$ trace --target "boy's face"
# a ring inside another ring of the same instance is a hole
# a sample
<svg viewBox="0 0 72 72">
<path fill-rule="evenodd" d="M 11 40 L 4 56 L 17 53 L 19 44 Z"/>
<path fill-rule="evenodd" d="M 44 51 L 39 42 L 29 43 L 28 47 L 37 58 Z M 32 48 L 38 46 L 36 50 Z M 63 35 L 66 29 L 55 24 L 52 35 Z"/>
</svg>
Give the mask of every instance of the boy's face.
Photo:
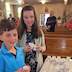
<svg viewBox="0 0 72 72">
<path fill-rule="evenodd" d="M 18 37 L 17 30 L 15 29 L 12 30 L 4 32 L 3 33 L 1 36 L 2 41 L 4 42 L 7 48 L 11 48 L 14 47 L 15 42 L 18 41 Z"/>
</svg>

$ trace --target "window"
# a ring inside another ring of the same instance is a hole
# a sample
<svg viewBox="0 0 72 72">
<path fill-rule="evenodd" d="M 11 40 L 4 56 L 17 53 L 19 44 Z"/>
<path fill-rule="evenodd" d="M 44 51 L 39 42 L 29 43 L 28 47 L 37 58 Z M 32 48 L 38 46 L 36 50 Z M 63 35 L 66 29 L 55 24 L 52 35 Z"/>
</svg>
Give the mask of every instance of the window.
<svg viewBox="0 0 72 72">
<path fill-rule="evenodd" d="M 8 19 L 9 15 L 10 13 L 11 15 L 10 4 L 11 3 L 7 2 L 5 3 L 6 11 L 6 16 Z"/>
<path fill-rule="evenodd" d="M 21 17 L 21 13 L 22 7 L 18 7 L 18 17 L 20 18 Z"/>
</svg>

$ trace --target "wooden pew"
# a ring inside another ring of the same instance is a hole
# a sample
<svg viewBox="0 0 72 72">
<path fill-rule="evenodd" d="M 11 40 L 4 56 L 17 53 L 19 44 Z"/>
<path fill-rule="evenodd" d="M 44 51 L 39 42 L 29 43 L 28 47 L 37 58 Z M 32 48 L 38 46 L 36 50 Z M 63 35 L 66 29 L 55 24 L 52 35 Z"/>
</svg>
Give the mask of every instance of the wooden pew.
<svg viewBox="0 0 72 72">
<path fill-rule="evenodd" d="M 47 50 L 42 54 L 44 55 L 48 56 L 46 55 L 55 56 L 62 56 L 63 57 L 68 56 L 72 56 L 72 32 L 47 32 L 49 33 L 45 34 L 45 39 Z"/>
</svg>

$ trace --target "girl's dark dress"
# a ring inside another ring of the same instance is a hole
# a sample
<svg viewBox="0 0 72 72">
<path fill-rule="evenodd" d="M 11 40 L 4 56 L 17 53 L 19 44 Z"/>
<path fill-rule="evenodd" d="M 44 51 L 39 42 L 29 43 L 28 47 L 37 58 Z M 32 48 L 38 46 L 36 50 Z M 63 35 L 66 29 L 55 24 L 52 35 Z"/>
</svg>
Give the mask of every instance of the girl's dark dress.
<svg viewBox="0 0 72 72">
<path fill-rule="evenodd" d="M 37 66 L 36 55 L 36 51 L 32 50 L 30 52 L 26 53 L 26 59 L 25 57 L 26 61 L 25 59 L 27 65 L 28 63 L 31 67 L 31 72 L 36 72 Z M 26 32 L 26 37 L 27 35 L 26 42 L 27 43 L 35 43 L 35 42 L 32 36 L 31 32 Z"/>
</svg>

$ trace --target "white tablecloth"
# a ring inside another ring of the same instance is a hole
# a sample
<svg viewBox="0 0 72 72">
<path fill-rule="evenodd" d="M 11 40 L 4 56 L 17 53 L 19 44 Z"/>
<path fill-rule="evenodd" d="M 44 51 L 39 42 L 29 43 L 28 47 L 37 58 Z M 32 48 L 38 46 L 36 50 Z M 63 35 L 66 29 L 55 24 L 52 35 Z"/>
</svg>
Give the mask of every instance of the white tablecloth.
<svg viewBox="0 0 72 72">
<path fill-rule="evenodd" d="M 52 56 L 53 57 L 49 56 L 48 56 L 45 61 L 40 71 L 41 72 L 72 72 L 72 59 L 70 57 L 62 58 L 59 56 L 58 57 Z"/>
</svg>

